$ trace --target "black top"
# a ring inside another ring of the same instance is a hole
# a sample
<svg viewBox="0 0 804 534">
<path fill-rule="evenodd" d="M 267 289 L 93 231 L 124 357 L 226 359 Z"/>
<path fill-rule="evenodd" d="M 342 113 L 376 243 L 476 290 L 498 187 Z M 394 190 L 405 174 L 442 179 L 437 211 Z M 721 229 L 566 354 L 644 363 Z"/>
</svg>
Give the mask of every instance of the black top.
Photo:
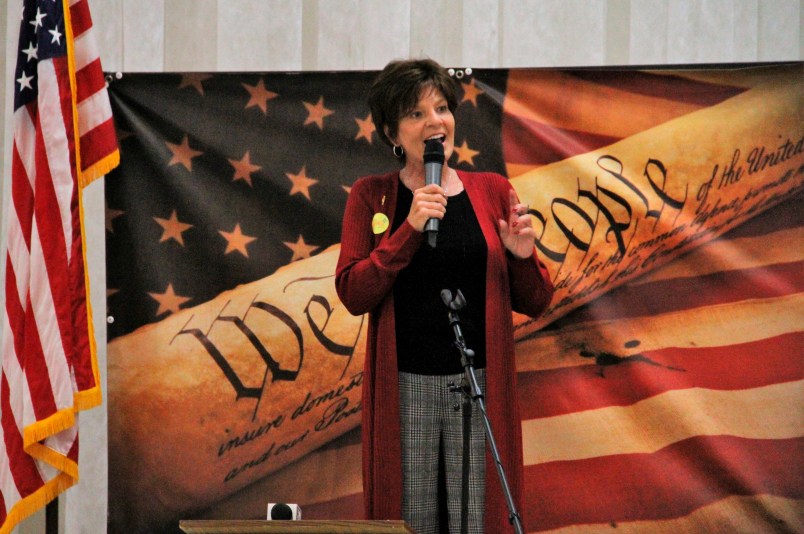
<svg viewBox="0 0 804 534">
<path fill-rule="evenodd" d="M 466 306 L 457 312 L 467 347 L 475 352 L 474 365 L 477 369 L 485 368 L 485 285 L 487 246 L 467 193 L 463 192 L 448 198 L 447 212 L 441 221 L 435 248 L 431 248 L 425 238 L 409 265 L 400 272 L 394 285 L 396 341 L 399 371 L 425 375 L 459 374 L 463 372 L 459 351 L 455 346 L 455 333 L 449 323 L 448 310 L 441 297 L 441 291 L 448 288 L 454 296 L 459 289 L 466 299 Z M 409 212 L 413 197 L 412 192 L 400 183 L 392 231 L 396 230 L 405 220 Z"/>
</svg>

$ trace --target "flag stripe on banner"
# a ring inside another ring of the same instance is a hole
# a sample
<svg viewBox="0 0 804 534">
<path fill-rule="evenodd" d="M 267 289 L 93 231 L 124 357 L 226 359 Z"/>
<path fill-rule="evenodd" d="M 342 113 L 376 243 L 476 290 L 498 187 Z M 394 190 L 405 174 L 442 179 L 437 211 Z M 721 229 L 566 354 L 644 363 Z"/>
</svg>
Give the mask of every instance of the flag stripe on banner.
<svg viewBox="0 0 804 534">
<path fill-rule="evenodd" d="M 654 351 L 646 351 L 635 356 L 623 357 L 601 365 L 585 365 L 535 372 L 519 372 L 518 379 L 523 420 L 548 417 L 609 406 L 625 406 L 667 391 L 688 388 L 707 388 L 723 390 L 736 390 L 802 379 L 802 367 L 800 349 L 804 344 L 804 333 L 796 332 L 742 344 L 713 347 L 680 349 L 670 348 Z"/>
<path fill-rule="evenodd" d="M 553 417 L 529 420 L 523 423 L 523 434 L 525 465 L 556 461 L 571 461 L 593 457 L 627 453 L 652 453 L 673 443 L 701 435 L 730 435 L 756 439 L 785 439 L 804 435 L 802 417 L 794 410 L 790 410 L 801 390 L 802 380 L 736 391 L 721 391 L 699 388 L 669 391 L 627 406 L 612 406 Z M 745 416 L 756 409 L 766 415 L 760 423 Z"/>
<path fill-rule="evenodd" d="M 662 349 L 670 345 L 680 347 L 724 346 L 764 339 L 778 335 L 801 330 L 801 318 L 804 314 L 804 295 L 798 293 L 789 297 L 737 303 L 711 308 L 703 308 L 648 317 L 574 324 L 557 335 L 545 336 L 528 339 L 518 344 L 517 368 L 521 372 L 578 366 L 585 362 L 579 358 L 554 358 L 564 350 L 574 350 L 573 356 L 579 356 L 578 352 L 588 345 L 587 337 L 589 329 L 598 329 L 605 332 L 605 336 L 597 340 L 595 350 L 619 353 L 632 341 L 639 338 L 641 351 Z M 683 331 L 684 337 L 678 338 Z"/>
<path fill-rule="evenodd" d="M 758 495 L 753 497 L 731 496 L 702 507 L 689 514 L 679 518 L 629 522 L 616 524 L 617 534 L 677 534 L 684 531 L 699 533 L 730 532 L 758 533 L 762 532 L 785 531 L 799 532 L 804 530 L 804 515 L 795 513 L 796 508 L 801 509 L 801 503 L 795 500 L 771 495 Z M 612 531 L 612 521 L 603 523 L 580 525 L 550 530 L 550 534 L 589 534 Z"/>
<path fill-rule="evenodd" d="M 588 132 L 568 129 L 546 124 L 520 116 L 517 120 L 508 121 L 506 133 L 513 139 L 535 139 L 539 142 L 524 144 L 509 143 L 506 147 L 505 156 L 509 169 L 513 168 L 520 169 L 525 168 L 530 169 L 564 159 L 570 155 L 580 154 L 597 147 L 606 146 L 618 141 L 619 137 L 599 135 Z M 523 172 L 516 172 L 513 176 Z"/>
<path fill-rule="evenodd" d="M 706 107 L 715 105 L 742 92 L 743 88 L 725 84 L 715 84 L 694 80 L 674 74 L 663 74 L 659 71 L 649 72 L 637 72 L 633 76 L 625 77 L 615 70 L 577 70 L 571 72 L 574 78 L 628 94 L 660 99 L 664 101 L 680 103 L 695 108 Z M 661 83 L 657 83 L 657 77 L 661 77 Z"/>
<path fill-rule="evenodd" d="M 804 239 L 804 228 L 789 228 L 754 237 L 740 237 L 725 241 L 717 240 L 706 245 L 704 251 L 695 250 L 688 254 L 689 261 L 681 262 L 672 262 L 661 268 L 633 281 L 631 285 L 638 286 L 644 283 L 649 283 L 672 278 L 684 278 L 726 271 L 736 264 L 742 265 L 746 268 L 755 268 L 781 263 L 804 262 L 804 249 L 798 246 Z"/>
<path fill-rule="evenodd" d="M 768 494 L 797 499 L 803 498 L 800 481 L 801 455 L 804 439 L 800 438 L 778 440 L 752 439 L 730 436 L 699 436 L 676 443 L 652 454 L 624 454 L 578 460 L 570 462 L 552 462 L 526 467 L 525 502 L 534 503 L 524 512 L 526 529 L 531 532 L 544 531 L 564 526 L 591 523 L 610 523 L 613 518 L 620 518 L 620 522 L 669 519 L 681 517 L 719 500 L 736 495 Z M 683 526 L 678 532 L 695 532 Z"/>
<path fill-rule="evenodd" d="M 670 120 L 718 103 L 739 94 L 744 89 L 726 85 L 712 84 L 678 77 L 644 72 L 625 77 L 615 72 L 572 71 L 562 72 L 511 70 L 504 102 L 502 132 L 504 156 L 511 178 L 528 170 L 602 147 Z"/>
<path fill-rule="evenodd" d="M 311 517 L 353 517 L 358 518 L 363 517 L 363 506 L 362 493 L 358 493 L 327 501 L 312 504 L 307 506 L 303 509 L 303 513 Z"/>
<path fill-rule="evenodd" d="M 800 261 L 712 273 L 683 279 L 665 280 L 654 282 L 645 282 L 632 287 L 625 287 L 616 295 L 616 299 L 608 295 L 604 295 L 596 299 L 595 303 L 573 315 L 573 321 L 582 322 L 593 320 L 608 320 L 643 316 L 722 304 L 732 302 L 738 296 L 741 300 L 754 299 L 762 299 L 793 294 L 798 292 L 795 282 L 796 275 L 804 271 L 804 262 Z M 656 299 L 645 299 L 646 295 L 656 296 Z M 683 291 L 677 289 L 683 284 Z"/>
<path fill-rule="evenodd" d="M 74 2 L 70 12 L 65 1 L 24 0 L 14 87 L 14 134 L 12 160 L 11 204 L 8 211 L 5 294 L 3 329 L 0 428 L 3 434 L 0 449 L 0 534 L 10 532 L 18 523 L 77 481 L 78 442 L 75 412 L 101 403 L 87 297 L 80 189 L 114 166 L 119 158 L 101 66 L 91 38 L 91 22 L 87 1 Z M 81 71 L 76 74 L 75 50 L 79 50 Z M 77 130 L 79 125 L 94 137 L 90 139 Z M 80 162 L 79 151 L 85 153 L 84 166 Z M 103 148 L 90 146 L 96 139 Z M 74 44 L 73 33 L 82 37 Z"/>
</svg>

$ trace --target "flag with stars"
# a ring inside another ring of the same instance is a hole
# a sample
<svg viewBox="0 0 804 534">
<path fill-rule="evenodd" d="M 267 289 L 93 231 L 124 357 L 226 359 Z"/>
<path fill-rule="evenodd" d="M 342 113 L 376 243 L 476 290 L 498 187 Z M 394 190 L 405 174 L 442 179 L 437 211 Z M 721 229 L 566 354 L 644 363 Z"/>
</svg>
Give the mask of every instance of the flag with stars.
<svg viewBox="0 0 804 534">
<path fill-rule="evenodd" d="M 15 73 L 11 197 L 8 215 L 2 355 L 0 469 L 0 532 L 4 533 L 78 481 L 78 411 L 101 404 L 101 395 L 84 266 L 85 248 L 81 193 L 82 188 L 114 167 L 119 159 L 108 94 L 91 30 L 92 26 L 87 0 L 24 0 Z"/>
<path fill-rule="evenodd" d="M 378 140 L 366 101 L 367 90 L 376 73 L 358 72 L 337 74 L 149 74 L 127 75 L 112 84 L 111 92 L 125 164 L 115 171 L 106 193 L 106 211 L 109 313 L 114 319 L 108 326 L 110 340 L 180 310 L 209 300 L 224 290 L 265 277 L 283 265 L 310 257 L 339 242 L 342 216 L 350 186 L 359 175 L 385 171 L 396 163 L 389 148 Z M 459 168 L 505 171 L 499 140 L 499 126 L 469 135 L 462 129 L 479 120 L 491 125 L 500 125 L 501 109 L 494 105 L 478 106 L 478 91 L 470 84 L 457 113 L 456 151 L 450 163 Z M 487 71 L 483 79 L 503 88 L 506 72 Z"/>
<path fill-rule="evenodd" d="M 545 317 L 534 322 L 514 315 L 525 466 L 523 516 L 527 532 L 603 532 L 612 529 L 666 532 L 801 530 L 801 486 L 802 331 L 800 234 L 804 147 L 800 106 L 787 113 L 802 88 L 794 68 L 781 66 L 743 72 L 729 70 L 665 71 L 586 69 L 459 69 L 453 168 L 499 172 L 508 177 L 520 196 L 534 195 L 530 211 L 541 232 L 536 243 L 558 289 Z M 365 98 L 375 72 L 129 74 L 110 86 L 123 160 L 106 189 L 110 420 L 110 527 L 126 531 L 176 532 L 179 518 L 264 518 L 265 496 L 302 505 L 306 519 L 362 518 L 360 431 L 348 390 L 360 382 L 359 373 L 315 390 L 300 379 L 320 345 L 326 353 L 357 358 L 364 345 L 364 324 L 358 317 L 346 328 L 343 307 L 323 288 L 299 300 L 291 288 L 333 277 L 344 206 L 356 178 L 393 169 L 397 161 L 375 133 Z M 163 444 L 179 434 L 198 467 L 189 477 L 178 453 Z M 224 351 L 236 335 L 246 339 L 251 364 Z M 249 326 L 257 308 L 281 325 L 263 325 L 279 342 Z M 234 414 L 253 389 L 260 405 L 237 419 Z M 626 168 L 627 158 L 645 151 L 644 168 Z M 654 233 L 629 241 L 620 237 L 638 227 Z M 310 416 L 309 429 L 293 434 L 289 427 Z M 202 350 L 185 349 L 180 340 L 191 336 Z M 221 381 L 228 383 L 219 397 L 208 393 Z M 297 317 L 278 309 L 292 301 Z M 304 355 L 294 364 L 282 350 Z M 219 340 L 212 339 L 231 324 L 237 326 Z M 761 101 L 768 117 L 754 113 Z M 600 270 L 619 269 L 604 279 Z"/>
</svg>

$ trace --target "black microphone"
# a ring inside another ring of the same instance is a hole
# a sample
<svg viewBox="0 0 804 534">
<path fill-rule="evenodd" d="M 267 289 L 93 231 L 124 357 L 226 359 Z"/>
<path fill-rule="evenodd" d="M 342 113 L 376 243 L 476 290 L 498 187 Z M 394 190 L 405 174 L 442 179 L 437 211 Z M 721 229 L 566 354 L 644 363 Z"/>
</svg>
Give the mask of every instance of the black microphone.
<svg viewBox="0 0 804 534">
<path fill-rule="evenodd" d="M 425 147 L 423 156 L 425 171 L 425 185 L 434 184 L 441 186 L 441 179 L 442 169 L 445 158 L 443 145 L 440 140 L 435 139 L 425 140 Z M 435 248 L 437 235 L 439 228 L 439 219 L 435 218 L 429 218 L 424 229 L 428 236 L 428 242 L 431 247 Z"/>
</svg>

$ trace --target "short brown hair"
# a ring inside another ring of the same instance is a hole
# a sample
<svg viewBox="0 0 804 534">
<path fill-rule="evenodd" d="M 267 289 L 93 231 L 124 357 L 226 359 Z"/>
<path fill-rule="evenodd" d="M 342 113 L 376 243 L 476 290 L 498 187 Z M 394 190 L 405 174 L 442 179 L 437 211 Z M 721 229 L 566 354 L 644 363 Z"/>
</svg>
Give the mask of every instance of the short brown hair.
<svg viewBox="0 0 804 534">
<path fill-rule="evenodd" d="M 400 120 L 409 111 L 415 107 L 424 89 L 432 87 L 440 92 L 446 100 L 449 109 L 454 115 L 457 105 L 456 84 L 444 68 L 432 59 L 394 60 L 387 64 L 374 81 L 369 91 L 368 102 L 375 127 L 379 138 L 390 146 L 394 145 L 389 138 L 397 135 Z M 386 126 L 390 135 L 385 135 Z"/>
</svg>

